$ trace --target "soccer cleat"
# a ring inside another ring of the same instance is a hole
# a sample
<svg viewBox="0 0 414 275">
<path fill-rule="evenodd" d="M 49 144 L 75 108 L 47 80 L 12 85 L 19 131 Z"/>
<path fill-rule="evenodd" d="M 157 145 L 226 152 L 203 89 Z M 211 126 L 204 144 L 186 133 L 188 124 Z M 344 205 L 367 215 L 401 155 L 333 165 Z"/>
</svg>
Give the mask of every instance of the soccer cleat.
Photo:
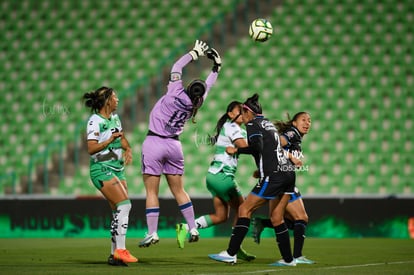
<svg viewBox="0 0 414 275">
<path fill-rule="evenodd" d="M 308 260 L 305 256 L 301 256 L 297 258 L 295 258 L 296 263 L 299 264 L 314 264 L 315 262 L 309 259 Z"/>
<path fill-rule="evenodd" d="M 187 230 L 184 224 L 180 223 L 181 224 L 176 224 L 176 233 L 177 243 L 179 248 L 184 248 L 185 241 L 187 234 Z"/>
<path fill-rule="evenodd" d="M 246 252 L 243 248 L 240 247 L 240 248 L 237 254 L 237 258 L 243 260 L 247 261 L 251 261 L 256 259 L 256 256 Z"/>
<path fill-rule="evenodd" d="M 116 266 L 129 266 L 121 260 L 116 259 L 115 260 L 114 255 L 111 254 L 108 258 L 107 262 L 109 265 Z"/>
<path fill-rule="evenodd" d="M 140 242 L 138 243 L 139 247 L 148 247 L 152 244 L 155 244 L 159 242 L 159 237 L 157 233 L 158 232 L 155 232 L 151 234 L 146 234 L 145 238 Z"/>
<path fill-rule="evenodd" d="M 138 259 L 132 255 L 131 255 L 127 249 L 116 249 L 114 253 L 114 259 L 119 260 L 120 260 L 125 263 L 139 262 L 138 261 Z"/>
<path fill-rule="evenodd" d="M 226 250 L 224 251 L 223 251 L 218 254 L 210 254 L 207 256 L 211 259 L 218 261 L 227 263 L 231 263 L 235 264 L 237 261 L 237 255 L 232 256 L 228 254 Z"/>
<path fill-rule="evenodd" d="M 199 239 L 199 233 L 197 229 L 195 228 L 194 228 L 190 230 L 190 233 L 189 242 L 197 242 Z"/>
<path fill-rule="evenodd" d="M 258 217 L 255 217 L 253 220 L 252 225 L 253 223 L 253 229 L 252 233 L 253 237 L 255 243 L 260 244 L 260 239 L 262 231 L 263 233 L 264 227 L 262 223 L 262 219 Z"/>
<path fill-rule="evenodd" d="M 291 262 L 286 262 L 282 259 L 274 263 L 268 265 L 273 266 L 296 266 L 296 262 L 294 258 Z"/>
</svg>

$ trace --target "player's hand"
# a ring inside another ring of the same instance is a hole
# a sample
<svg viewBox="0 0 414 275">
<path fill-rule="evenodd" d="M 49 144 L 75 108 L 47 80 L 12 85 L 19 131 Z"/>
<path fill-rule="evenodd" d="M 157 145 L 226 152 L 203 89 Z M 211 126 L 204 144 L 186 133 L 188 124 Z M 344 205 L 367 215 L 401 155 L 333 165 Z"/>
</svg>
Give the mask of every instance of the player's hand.
<svg viewBox="0 0 414 275">
<path fill-rule="evenodd" d="M 123 136 L 123 132 L 114 132 L 113 134 L 112 132 L 111 138 L 111 142 L 117 139 L 118 138 Z"/>
<path fill-rule="evenodd" d="M 254 177 L 252 178 L 259 178 L 260 177 L 259 170 L 256 170 L 254 171 L 252 176 Z"/>
<path fill-rule="evenodd" d="M 193 60 L 197 60 L 199 56 L 204 56 L 206 51 L 209 49 L 208 45 L 204 42 L 200 40 L 196 40 L 194 47 L 189 53 L 192 57 Z"/>
<path fill-rule="evenodd" d="M 124 157 L 124 161 L 125 165 L 127 165 L 131 163 L 132 163 L 132 153 L 131 149 L 126 149 L 128 150 L 125 150 L 123 155 Z"/>
<path fill-rule="evenodd" d="M 220 71 L 222 62 L 221 58 L 218 52 L 213 48 L 212 48 L 208 50 L 207 51 L 206 53 L 208 58 L 214 61 L 213 69 L 211 69 L 215 72 L 216 72 Z"/>
<path fill-rule="evenodd" d="M 237 148 L 231 146 L 227 146 L 229 147 L 226 147 L 226 153 L 230 155 L 233 155 L 237 153 Z"/>
<path fill-rule="evenodd" d="M 299 159 L 295 157 L 291 156 L 290 159 L 297 168 L 301 167 L 303 164 L 303 162 Z"/>
</svg>

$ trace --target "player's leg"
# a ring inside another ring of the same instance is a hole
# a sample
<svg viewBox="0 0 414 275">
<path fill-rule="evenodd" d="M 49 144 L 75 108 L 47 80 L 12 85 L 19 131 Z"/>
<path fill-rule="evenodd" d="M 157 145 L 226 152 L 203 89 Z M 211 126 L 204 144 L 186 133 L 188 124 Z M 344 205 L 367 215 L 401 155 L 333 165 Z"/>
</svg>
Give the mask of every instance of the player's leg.
<svg viewBox="0 0 414 275">
<path fill-rule="evenodd" d="M 112 265 L 116 265 L 127 266 L 123 261 L 115 259 L 114 257 L 114 253 L 116 249 L 116 240 L 115 236 L 111 236 L 111 252 L 109 257 L 108 258 L 108 264 Z M 118 213 L 117 208 L 115 204 L 109 201 L 108 202 L 112 210 L 112 214 L 111 225 L 113 224 L 115 219 L 117 219 L 117 215 Z M 117 173 L 118 177 L 119 178 L 122 185 L 124 186 L 125 190 L 127 190 L 127 184 L 124 173 L 123 172 L 121 173 Z"/>
<path fill-rule="evenodd" d="M 146 192 L 146 208 L 145 212 L 146 216 L 147 228 L 148 230 L 144 239 L 139 243 L 139 247 L 147 247 L 151 245 L 151 244 L 155 244 L 159 242 L 158 229 L 158 224 L 160 212 L 159 201 L 158 196 L 159 194 L 160 176 L 156 175 L 144 174 L 143 179 Z"/>
<path fill-rule="evenodd" d="M 225 222 L 228 218 L 229 216 L 229 211 L 230 209 L 228 203 L 224 201 L 224 200 L 217 196 L 216 195 L 213 199 L 213 201 L 214 213 L 207 215 L 202 216 L 196 219 L 196 223 L 198 228 L 205 228 Z"/>
<path fill-rule="evenodd" d="M 292 266 L 296 265 L 292 253 L 290 245 L 290 238 L 288 229 L 284 221 L 284 215 L 286 207 L 290 198 L 290 194 L 283 194 L 279 199 L 275 199 L 275 206 L 271 214 L 271 220 L 274 227 L 278 247 L 283 259 L 271 265 L 283 265 Z"/>
<path fill-rule="evenodd" d="M 188 226 L 188 229 L 185 224 L 181 223 L 176 225 L 177 243 L 179 248 L 184 248 L 184 246 L 188 231 L 190 231 L 189 242 L 197 242 L 199 238 L 199 233 L 195 221 L 195 217 L 193 205 L 188 193 L 184 190 L 183 186 L 182 175 L 166 175 L 168 184 L 171 191 L 176 200 L 180 210 Z"/>
<path fill-rule="evenodd" d="M 230 207 L 235 211 L 234 219 L 233 224 L 233 229 L 237 222 L 238 218 L 238 209 L 240 205 L 244 202 L 244 198 L 240 192 L 237 196 L 232 198 L 229 202 Z M 256 256 L 244 250 L 242 246 L 240 246 L 240 248 L 238 252 L 237 253 L 237 259 L 239 259 L 247 261 L 251 261 L 257 258 L 256 257 Z"/>
<path fill-rule="evenodd" d="M 230 242 L 228 250 L 229 254 L 232 255 L 236 254 L 239 249 L 242 242 L 248 231 L 250 223 L 250 218 L 252 213 L 261 206 L 265 204 L 266 200 L 260 197 L 253 194 L 249 194 L 244 201 L 239 207 L 238 215 L 238 219 L 234 228 L 232 236 Z"/>
<path fill-rule="evenodd" d="M 253 227 L 252 233 L 254 241 L 258 244 L 260 244 L 261 233 L 263 232 L 264 228 L 273 228 L 272 221 L 268 218 L 255 217 L 252 221 Z M 297 220 L 301 220 L 302 218 L 307 221 L 307 217 L 306 212 L 299 213 L 299 212 L 293 214 L 297 214 L 301 216 L 294 218 L 290 215 L 289 211 L 285 210 L 285 222 L 288 228 L 292 230 L 294 229 L 294 222 L 297 218 Z M 297 200 L 301 199 L 301 195 L 298 189 L 296 188 L 295 187 L 295 191 L 291 196 L 288 206 L 289 208 L 289 205 Z M 270 214 L 275 207 L 274 202 L 274 201 L 270 201 L 269 204 L 269 212 Z"/>
<path fill-rule="evenodd" d="M 244 197 L 240 194 L 236 197 L 233 197 L 228 203 L 231 209 L 233 209 L 235 213 L 234 215 L 234 219 L 232 223 L 233 227 L 234 227 L 236 223 L 239 216 L 238 215 L 238 210 L 241 204 L 245 201 Z"/>
<path fill-rule="evenodd" d="M 237 257 L 236 255 L 240 249 L 242 243 L 248 231 L 250 223 L 250 218 L 252 213 L 258 208 L 266 203 L 266 200 L 260 197 L 250 193 L 245 200 L 239 207 L 238 215 L 238 219 L 234 227 L 227 250 L 221 252 L 217 254 L 210 254 L 209 257 L 214 260 L 231 263 L 237 262 Z"/>
<path fill-rule="evenodd" d="M 176 200 L 180 210 L 182 214 L 188 225 L 190 234 L 189 241 L 194 242 L 198 241 L 199 234 L 196 228 L 195 219 L 194 208 L 191 200 L 187 192 L 184 190 L 182 176 L 177 174 L 173 175 L 168 173 L 166 176 L 169 187 L 172 193 Z M 181 226 L 180 230 L 185 230 L 185 227 L 182 223 Z"/>
<path fill-rule="evenodd" d="M 221 172 L 214 174 L 209 172 L 206 176 L 206 186 L 213 198 L 213 202 L 214 212 L 209 214 L 204 215 L 197 218 L 196 221 L 197 228 L 207 228 L 211 226 L 225 222 L 228 218 L 229 214 L 229 203 L 227 202 L 231 200 L 231 197 L 229 196 L 234 185 L 233 181 L 233 177 L 230 177 L 225 174 Z"/>
<path fill-rule="evenodd" d="M 215 201 L 215 214 L 218 219 L 223 222 L 229 219 L 230 208 L 234 210 L 235 213 L 232 225 L 232 231 L 238 220 L 238 209 L 240 205 L 244 202 L 244 198 L 240 189 L 236 181 L 233 176 L 230 176 L 223 173 L 218 173 L 222 176 L 217 177 L 214 186 L 211 177 L 207 176 L 207 186 L 211 193 L 217 194 Z M 249 261 L 256 259 L 256 256 L 247 252 L 241 246 L 237 254 L 237 258 L 242 260 Z M 225 204 L 225 209 L 220 205 L 221 204 Z M 218 224 L 218 222 L 214 224 Z"/>
<path fill-rule="evenodd" d="M 305 209 L 303 201 L 300 197 L 295 200 L 287 205 L 285 217 L 289 217 L 292 222 L 293 226 L 294 238 L 294 246 L 293 255 L 297 262 L 298 263 L 305 263 L 310 264 L 314 263 L 314 262 L 306 258 L 302 255 L 302 252 L 306 235 L 306 229 L 308 222 L 308 216 Z"/>
<path fill-rule="evenodd" d="M 146 247 L 158 243 L 159 239 L 157 231 L 158 231 L 158 224 L 160 212 L 159 200 L 158 200 L 160 180 L 161 175 L 163 171 L 163 160 L 165 156 L 164 140 L 155 136 L 147 136 L 142 144 L 141 165 L 141 171 L 143 175 L 143 179 L 146 192 L 146 210 L 145 210 L 147 226 L 147 232 L 145 238 L 138 243 L 139 247 Z"/>
<path fill-rule="evenodd" d="M 126 230 L 128 226 L 129 213 L 131 208 L 131 204 L 128 197 L 126 190 L 117 176 L 117 174 L 123 179 L 125 179 L 123 172 L 116 172 L 109 168 L 104 166 L 100 163 L 93 163 L 90 168 L 90 173 L 91 179 L 95 187 L 101 192 L 108 202 L 112 210 L 111 237 L 111 253 L 107 263 L 115 265 L 122 264 L 122 262 L 133 262 L 138 260 L 129 253 L 125 248 L 125 242 Z M 114 258 L 117 249 L 122 249 L 123 253 L 122 261 Z M 117 233 L 119 232 L 120 237 L 116 238 Z"/>
<path fill-rule="evenodd" d="M 113 245 L 111 246 L 114 248 L 113 255 L 113 260 L 119 260 L 125 263 L 133 262 L 137 262 L 139 260 L 136 257 L 132 256 L 126 248 L 126 236 L 128 225 L 129 219 L 129 215 L 131 208 L 131 203 L 128 197 L 127 192 L 121 182 L 117 177 L 113 177 L 113 178 L 109 180 L 101 181 L 102 187 L 100 190 L 104 196 L 109 202 L 110 205 L 114 207 L 113 218 L 111 224 L 111 233 Z"/>
<path fill-rule="evenodd" d="M 252 221 L 252 225 L 253 227 L 252 232 L 252 236 L 255 243 L 260 244 L 261 237 L 262 231 L 263 233 L 264 228 L 273 228 L 272 222 L 271 222 L 270 218 L 253 217 Z M 269 201 L 269 216 L 272 211 L 275 207 L 275 203 L 273 200 Z"/>
<path fill-rule="evenodd" d="M 228 219 L 229 213 L 229 202 L 230 198 L 229 194 L 231 193 L 229 189 L 233 188 L 233 181 L 223 173 L 220 172 L 215 174 L 211 173 L 207 173 L 206 180 L 206 184 L 207 188 L 212 195 L 213 201 L 214 212 L 209 214 L 202 215 L 195 220 L 197 229 L 203 229 L 224 222 Z M 189 225 L 185 224 L 187 231 L 189 230 Z"/>
<path fill-rule="evenodd" d="M 179 140 L 169 139 L 164 145 L 167 149 L 167 157 L 163 168 L 163 172 L 166 176 L 169 187 L 176 200 L 180 210 L 190 229 L 190 233 L 189 242 L 194 242 L 198 241 L 199 237 L 199 233 L 196 227 L 195 220 L 194 208 L 190 197 L 184 189 L 184 185 L 183 181 L 182 176 L 184 172 L 184 157 L 183 153 L 182 146 Z M 181 232 L 186 230 L 183 224 L 178 224 L 176 230 Z"/>
</svg>

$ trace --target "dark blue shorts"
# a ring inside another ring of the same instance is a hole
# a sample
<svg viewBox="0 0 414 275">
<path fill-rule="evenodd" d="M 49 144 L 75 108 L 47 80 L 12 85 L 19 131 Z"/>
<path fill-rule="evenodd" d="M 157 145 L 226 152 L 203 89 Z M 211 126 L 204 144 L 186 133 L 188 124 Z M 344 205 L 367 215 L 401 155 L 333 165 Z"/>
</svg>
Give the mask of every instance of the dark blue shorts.
<svg viewBox="0 0 414 275">
<path fill-rule="evenodd" d="M 271 200 L 284 194 L 294 194 L 295 190 L 295 171 L 287 171 L 285 172 L 280 172 L 274 175 L 265 177 L 258 182 L 252 190 L 251 193 L 264 199 Z"/>
</svg>

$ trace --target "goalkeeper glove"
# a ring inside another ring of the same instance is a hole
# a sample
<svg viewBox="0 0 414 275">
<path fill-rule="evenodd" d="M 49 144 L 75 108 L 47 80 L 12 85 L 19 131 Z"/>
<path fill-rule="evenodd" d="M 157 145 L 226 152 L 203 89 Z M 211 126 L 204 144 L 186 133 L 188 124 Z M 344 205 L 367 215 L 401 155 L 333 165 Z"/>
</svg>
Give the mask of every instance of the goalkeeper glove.
<svg viewBox="0 0 414 275">
<path fill-rule="evenodd" d="M 218 52 L 213 48 L 212 48 L 207 51 L 207 57 L 212 60 L 213 60 L 214 64 L 212 70 L 214 72 L 219 72 L 221 68 L 221 62 L 222 64 L 221 58 Z"/>
<path fill-rule="evenodd" d="M 205 42 L 197 40 L 196 40 L 194 48 L 188 53 L 192 56 L 193 61 L 194 60 L 197 60 L 199 56 L 204 56 L 206 51 L 207 51 L 209 47 L 208 46 Z"/>
</svg>

